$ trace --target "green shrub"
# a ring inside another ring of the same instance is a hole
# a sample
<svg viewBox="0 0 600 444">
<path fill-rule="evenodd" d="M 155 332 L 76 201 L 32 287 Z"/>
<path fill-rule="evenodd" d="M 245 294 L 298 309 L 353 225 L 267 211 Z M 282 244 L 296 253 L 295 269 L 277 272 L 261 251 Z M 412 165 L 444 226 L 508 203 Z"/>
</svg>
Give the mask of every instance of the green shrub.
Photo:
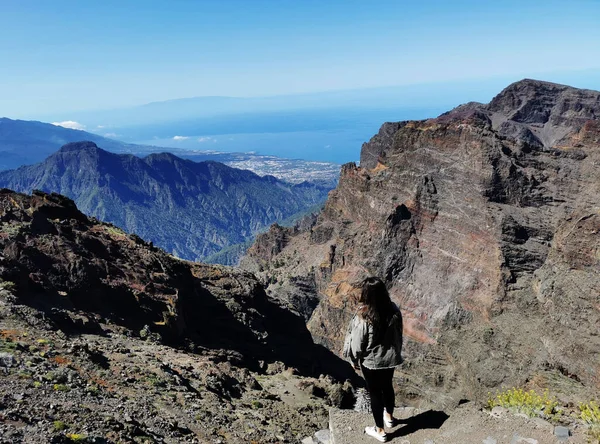
<svg viewBox="0 0 600 444">
<path fill-rule="evenodd" d="M 532 390 L 526 391 L 520 388 L 514 388 L 497 392 L 493 397 L 490 392 L 488 399 L 487 406 L 491 409 L 497 406 L 506 408 L 515 413 L 522 413 L 530 417 L 542 417 L 548 419 L 554 419 L 558 413 L 557 409 L 558 403 L 555 398 L 550 396 L 547 390 L 541 395 Z"/>
<path fill-rule="evenodd" d="M 253 409 L 259 409 L 263 407 L 263 405 L 260 401 L 256 400 L 253 400 L 251 404 Z"/>
<path fill-rule="evenodd" d="M 120 237 L 128 235 L 121 229 L 115 226 L 111 225 L 106 225 L 105 228 L 108 233 L 115 236 Z"/>
<path fill-rule="evenodd" d="M 53 422 L 53 426 L 55 431 L 62 431 L 66 429 L 67 427 L 67 426 L 63 421 L 57 420 Z"/>
<path fill-rule="evenodd" d="M 166 387 L 167 384 L 166 381 L 155 375 L 151 375 L 153 376 L 148 377 L 148 380 L 149 384 L 155 387 Z"/>
<path fill-rule="evenodd" d="M 591 401 L 588 403 L 583 403 L 579 405 L 579 413 L 578 418 L 585 424 L 589 427 L 588 433 L 591 439 L 595 442 L 600 442 L 600 406 L 596 401 Z"/>
<path fill-rule="evenodd" d="M 600 406 L 596 401 L 591 401 L 588 403 L 583 403 L 579 405 L 580 414 L 579 415 L 579 419 L 585 423 L 589 425 L 593 425 L 600 426 Z"/>
<path fill-rule="evenodd" d="M 5 281 L 0 279 L 0 289 L 4 289 L 8 291 L 15 291 L 16 287 L 16 285 L 14 282 L 10 281 Z"/>
<path fill-rule="evenodd" d="M 69 391 L 69 387 L 67 385 L 61 384 L 54 384 L 53 387 L 54 390 L 57 391 L 62 391 L 64 392 Z"/>
<path fill-rule="evenodd" d="M 4 339 L 0 337 L 0 352 L 14 352 L 17 348 L 17 343 L 9 339 Z"/>
<path fill-rule="evenodd" d="M 86 391 L 90 394 L 95 396 L 99 394 L 100 393 L 100 389 L 99 386 L 95 385 L 91 385 L 86 388 Z"/>
</svg>

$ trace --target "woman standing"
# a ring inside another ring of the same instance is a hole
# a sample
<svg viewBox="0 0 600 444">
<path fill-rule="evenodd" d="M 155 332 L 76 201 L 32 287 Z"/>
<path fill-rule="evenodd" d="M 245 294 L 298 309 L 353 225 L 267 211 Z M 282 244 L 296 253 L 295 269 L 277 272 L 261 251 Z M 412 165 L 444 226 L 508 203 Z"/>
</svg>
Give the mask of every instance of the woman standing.
<svg viewBox="0 0 600 444">
<path fill-rule="evenodd" d="M 356 370 L 361 368 L 371 400 L 371 407 L 376 426 L 365 428 L 365 433 L 382 442 L 387 442 L 387 437 L 384 426 L 393 427 L 395 420 L 393 416 L 395 396 L 392 381 L 394 368 L 401 364 L 402 334 L 403 330 L 402 317 L 399 309 L 391 300 L 384 283 L 378 277 L 369 277 L 363 281 L 360 302 L 357 312 L 350 323 L 344 344 L 344 357 L 352 362 Z"/>
</svg>

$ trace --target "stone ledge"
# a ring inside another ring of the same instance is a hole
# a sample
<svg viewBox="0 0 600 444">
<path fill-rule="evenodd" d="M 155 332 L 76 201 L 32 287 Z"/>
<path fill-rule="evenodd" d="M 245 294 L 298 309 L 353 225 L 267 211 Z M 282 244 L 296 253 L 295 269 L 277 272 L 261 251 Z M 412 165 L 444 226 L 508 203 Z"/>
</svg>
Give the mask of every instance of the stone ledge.
<svg viewBox="0 0 600 444">
<path fill-rule="evenodd" d="M 554 431 L 547 422 L 512 415 L 494 416 L 480 409 L 472 403 L 467 403 L 446 414 L 438 411 L 422 411 L 415 409 L 396 409 L 395 416 L 401 420 L 397 426 L 387 430 L 389 442 L 401 444 L 557 444 L 561 443 L 582 444 L 587 442 L 584 430 L 576 429 L 568 439 L 554 435 Z M 374 425 L 371 414 L 356 412 L 351 410 L 329 409 L 329 425 L 331 433 L 331 444 L 369 444 L 378 442 L 364 434 L 364 427 Z"/>
</svg>

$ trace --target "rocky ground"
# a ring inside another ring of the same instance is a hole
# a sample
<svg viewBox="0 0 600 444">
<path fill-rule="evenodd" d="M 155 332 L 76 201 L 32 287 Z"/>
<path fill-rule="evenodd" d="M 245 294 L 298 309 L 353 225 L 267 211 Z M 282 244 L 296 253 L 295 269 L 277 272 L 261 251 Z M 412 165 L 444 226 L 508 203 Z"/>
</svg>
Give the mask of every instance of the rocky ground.
<svg viewBox="0 0 600 444">
<path fill-rule="evenodd" d="M 296 375 L 294 369 L 286 369 L 282 363 L 272 363 L 260 373 L 252 372 L 241 366 L 235 353 L 208 351 L 196 353 L 155 343 L 151 338 L 144 339 L 114 325 L 101 325 L 102 333 L 67 336 L 61 331 L 46 327 L 42 316 L 23 306 L 11 305 L 9 312 L 10 294 L 2 291 L 2 319 L 0 323 L 0 442 L 12 443 L 21 442 L 41 443 L 58 442 L 199 442 L 203 443 L 294 442 L 327 425 L 326 409 L 331 381 L 310 380 Z M 17 320 L 26 311 L 28 320 L 36 319 L 33 325 Z"/>
<path fill-rule="evenodd" d="M 565 443 L 580 444 L 593 442 L 589 437 L 586 428 L 576 423 L 556 426 L 542 419 L 515 415 L 504 409 L 497 408 L 493 411 L 486 411 L 471 402 L 458 407 L 449 415 L 441 411 L 406 408 L 397 409 L 395 415 L 400 421 L 394 427 L 386 430 L 389 442 L 401 444 L 445 444 L 449 443 L 472 444 L 552 444 Z M 367 414 L 334 409 L 330 411 L 331 444 L 359 444 L 377 441 L 364 435 L 364 427 L 372 425 L 372 418 Z"/>
<path fill-rule="evenodd" d="M 403 428 L 398 442 L 452 443 L 551 442 L 532 434 L 536 426 L 511 417 L 493 418 L 479 408 L 489 391 L 512 386 L 548 391 L 572 411 L 579 402 L 597 399 L 600 392 L 600 272 L 600 93 L 540 82 L 522 80 L 504 90 L 489 104 L 466 104 L 433 120 L 387 124 L 363 149 L 360 166 L 344 165 L 338 188 L 332 192 L 322 213 L 292 229 L 275 226 L 257 241 L 242 264 L 247 271 L 180 261 L 141 239 L 82 215 L 69 198 L 35 191 L 31 196 L 0 189 L 0 438 L 5 442 L 164 442 L 243 443 L 296 442 L 327 426 L 327 406 L 351 407 L 359 379 L 337 355 L 348 321 L 357 305 L 360 279 L 372 274 L 384 277 L 405 318 L 406 362 L 395 374 L 400 404 L 444 413 L 445 421 L 435 433 Z"/>
<path fill-rule="evenodd" d="M 12 443 L 87 442 L 133 443 L 150 442 L 248 443 L 295 442 L 327 426 L 327 405 L 352 405 L 352 380 L 356 380 L 348 365 L 323 348 L 314 345 L 302 319 L 272 301 L 252 275 L 225 267 L 196 264 L 177 259 L 138 238 L 84 216 L 68 198 L 39 192 L 29 196 L 0 189 L 0 417 L 0 442 Z"/>
</svg>

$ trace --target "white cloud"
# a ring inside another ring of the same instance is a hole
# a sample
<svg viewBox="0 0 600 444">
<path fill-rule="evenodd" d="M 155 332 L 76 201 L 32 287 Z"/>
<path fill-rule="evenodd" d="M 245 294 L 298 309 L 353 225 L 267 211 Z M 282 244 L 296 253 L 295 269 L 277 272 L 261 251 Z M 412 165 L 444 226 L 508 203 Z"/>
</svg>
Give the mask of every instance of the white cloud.
<svg viewBox="0 0 600 444">
<path fill-rule="evenodd" d="M 119 137 L 119 135 L 115 133 L 105 133 L 104 136 L 105 137 L 111 138 L 115 138 Z"/>
<path fill-rule="evenodd" d="M 173 140 L 176 141 L 181 141 L 189 139 L 189 137 L 185 136 L 179 136 L 177 135 L 173 137 Z"/>
<path fill-rule="evenodd" d="M 200 143 L 209 142 L 216 142 L 216 139 L 215 139 L 211 137 L 201 137 L 196 140 Z"/>
<path fill-rule="evenodd" d="M 52 124 L 56 126 L 60 126 L 66 128 L 79 130 L 83 130 L 86 128 L 85 125 L 79 123 L 74 121 L 65 121 L 61 122 L 53 122 Z"/>
</svg>

